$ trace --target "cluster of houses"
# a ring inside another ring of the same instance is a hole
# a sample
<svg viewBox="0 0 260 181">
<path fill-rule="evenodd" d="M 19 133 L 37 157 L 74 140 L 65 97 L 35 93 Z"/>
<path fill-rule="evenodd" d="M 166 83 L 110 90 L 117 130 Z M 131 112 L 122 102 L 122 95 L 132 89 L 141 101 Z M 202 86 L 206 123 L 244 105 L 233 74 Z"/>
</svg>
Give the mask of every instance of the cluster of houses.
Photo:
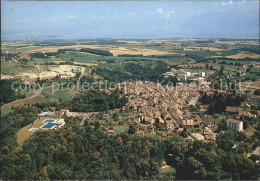
<svg viewBox="0 0 260 181">
<path fill-rule="evenodd" d="M 170 131 L 179 128 L 202 128 L 202 124 L 207 127 L 213 126 L 211 122 L 206 116 L 196 112 L 189 112 L 189 100 L 198 95 L 186 87 L 184 85 L 180 91 L 173 89 L 166 89 L 162 86 L 152 82 L 145 82 L 139 81 L 135 83 L 133 82 L 124 82 L 120 88 L 129 99 L 128 103 L 122 108 L 125 110 L 131 110 L 138 113 L 138 117 L 132 118 L 129 119 L 135 119 L 136 122 L 147 125 L 152 127 L 155 123 L 163 125 Z M 206 139 L 215 139 L 213 132 L 211 133 L 207 133 Z"/>
<path fill-rule="evenodd" d="M 188 79 L 196 77 L 196 80 L 201 81 L 203 81 L 206 75 L 206 73 L 205 72 L 193 73 L 186 71 L 183 69 L 178 69 L 178 70 L 174 68 L 171 68 L 169 72 L 164 73 L 163 76 L 166 78 L 171 77 L 175 77 L 180 81 L 186 81 Z"/>
</svg>

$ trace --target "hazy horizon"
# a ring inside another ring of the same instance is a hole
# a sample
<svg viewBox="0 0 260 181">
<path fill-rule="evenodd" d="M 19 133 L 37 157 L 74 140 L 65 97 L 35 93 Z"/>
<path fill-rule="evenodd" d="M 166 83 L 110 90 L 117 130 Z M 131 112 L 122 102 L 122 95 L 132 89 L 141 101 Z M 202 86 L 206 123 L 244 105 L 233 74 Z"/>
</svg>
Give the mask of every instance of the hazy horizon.
<svg viewBox="0 0 260 181">
<path fill-rule="evenodd" d="M 163 39 L 186 38 L 219 38 L 242 39 L 259 39 L 259 1 L 251 0 L 220 0 L 218 1 L 154 1 L 150 2 L 134 1 L 125 1 L 121 2 L 117 1 L 61 1 L 57 2 L 43 1 L 2 1 L 1 12 L 2 19 L 1 24 L 1 36 L 2 40 L 35 40 L 58 39 L 69 40 L 107 38 L 118 39 Z"/>
</svg>

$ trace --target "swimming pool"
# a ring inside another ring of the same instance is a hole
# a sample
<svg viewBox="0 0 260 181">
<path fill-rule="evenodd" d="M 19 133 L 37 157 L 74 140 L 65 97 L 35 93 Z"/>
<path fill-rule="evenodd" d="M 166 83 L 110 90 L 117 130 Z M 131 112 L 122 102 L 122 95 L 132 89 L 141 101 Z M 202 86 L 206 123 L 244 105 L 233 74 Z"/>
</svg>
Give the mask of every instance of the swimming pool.
<svg viewBox="0 0 260 181">
<path fill-rule="evenodd" d="M 49 128 L 51 128 L 56 125 L 61 125 L 57 123 L 49 123 L 45 125 L 41 128 L 51 129 Z"/>
</svg>

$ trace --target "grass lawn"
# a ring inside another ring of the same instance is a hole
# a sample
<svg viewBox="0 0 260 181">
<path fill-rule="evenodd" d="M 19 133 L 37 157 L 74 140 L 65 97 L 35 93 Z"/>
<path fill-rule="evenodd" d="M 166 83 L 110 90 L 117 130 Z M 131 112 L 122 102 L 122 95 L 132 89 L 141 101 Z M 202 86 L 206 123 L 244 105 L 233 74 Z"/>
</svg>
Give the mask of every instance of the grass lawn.
<svg viewBox="0 0 260 181">
<path fill-rule="evenodd" d="M 244 133 L 249 137 L 250 137 L 254 135 L 257 130 L 254 128 L 254 125 L 253 127 L 249 129 Z"/>
<path fill-rule="evenodd" d="M 54 91 L 56 92 L 52 93 L 52 88 L 47 88 L 49 89 L 45 89 L 42 93 L 42 95 L 46 97 L 47 98 L 55 98 L 65 100 L 69 100 L 72 96 L 73 91 L 72 93 L 69 89 Z"/>
<path fill-rule="evenodd" d="M 47 118 L 41 118 L 36 120 L 35 119 L 34 123 L 33 123 L 22 128 L 18 131 L 17 136 L 17 141 L 20 146 L 22 146 L 22 145 L 24 142 L 25 141 L 30 138 L 30 136 L 35 132 L 31 131 L 28 131 L 29 129 L 33 127 L 34 128 L 38 128 L 42 125 L 42 121 Z"/>
<path fill-rule="evenodd" d="M 214 131 L 218 129 L 218 126 L 221 121 L 223 120 L 221 119 L 228 119 L 226 118 L 228 117 L 223 114 L 215 114 L 215 118 L 213 115 L 207 115 L 210 120 L 212 120 L 212 122 L 214 125 L 214 126 L 210 128 Z"/>
<path fill-rule="evenodd" d="M 164 173 L 169 172 L 174 172 L 175 174 L 176 170 L 176 169 L 172 167 L 165 167 L 167 168 L 162 168 L 160 172 Z"/>
<path fill-rule="evenodd" d="M 124 125 L 115 125 L 114 127 L 114 131 L 118 133 L 124 131 L 122 132 L 126 132 L 128 130 L 128 126 Z"/>
<path fill-rule="evenodd" d="M 14 111 L 9 107 L 7 107 L 2 110 L 1 111 L 1 117 L 3 117 L 7 115 L 12 112 Z"/>
</svg>

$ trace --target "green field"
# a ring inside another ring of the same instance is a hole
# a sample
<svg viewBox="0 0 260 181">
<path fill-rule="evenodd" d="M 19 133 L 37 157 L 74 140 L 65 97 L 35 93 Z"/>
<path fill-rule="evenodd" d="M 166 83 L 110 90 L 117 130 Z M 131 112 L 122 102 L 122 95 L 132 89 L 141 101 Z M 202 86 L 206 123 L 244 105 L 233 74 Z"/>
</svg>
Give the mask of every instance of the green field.
<svg viewBox="0 0 260 181">
<path fill-rule="evenodd" d="M 1 62 L 1 73 L 6 74 L 15 74 L 21 72 L 26 72 L 26 71 L 35 69 L 36 68 L 32 67 L 25 68 L 18 64 L 10 64 L 5 62 Z"/>
<path fill-rule="evenodd" d="M 49 89 L 45 89 L 41 94 L 46 98 L 54 98 L 64 100 L 69 100 L 72 96 L 71 91 L 69 89 L 61 90 L 54 91 L 54 93 L 52 93 L 52 88 L 47 88 Z"/>
</svg>

